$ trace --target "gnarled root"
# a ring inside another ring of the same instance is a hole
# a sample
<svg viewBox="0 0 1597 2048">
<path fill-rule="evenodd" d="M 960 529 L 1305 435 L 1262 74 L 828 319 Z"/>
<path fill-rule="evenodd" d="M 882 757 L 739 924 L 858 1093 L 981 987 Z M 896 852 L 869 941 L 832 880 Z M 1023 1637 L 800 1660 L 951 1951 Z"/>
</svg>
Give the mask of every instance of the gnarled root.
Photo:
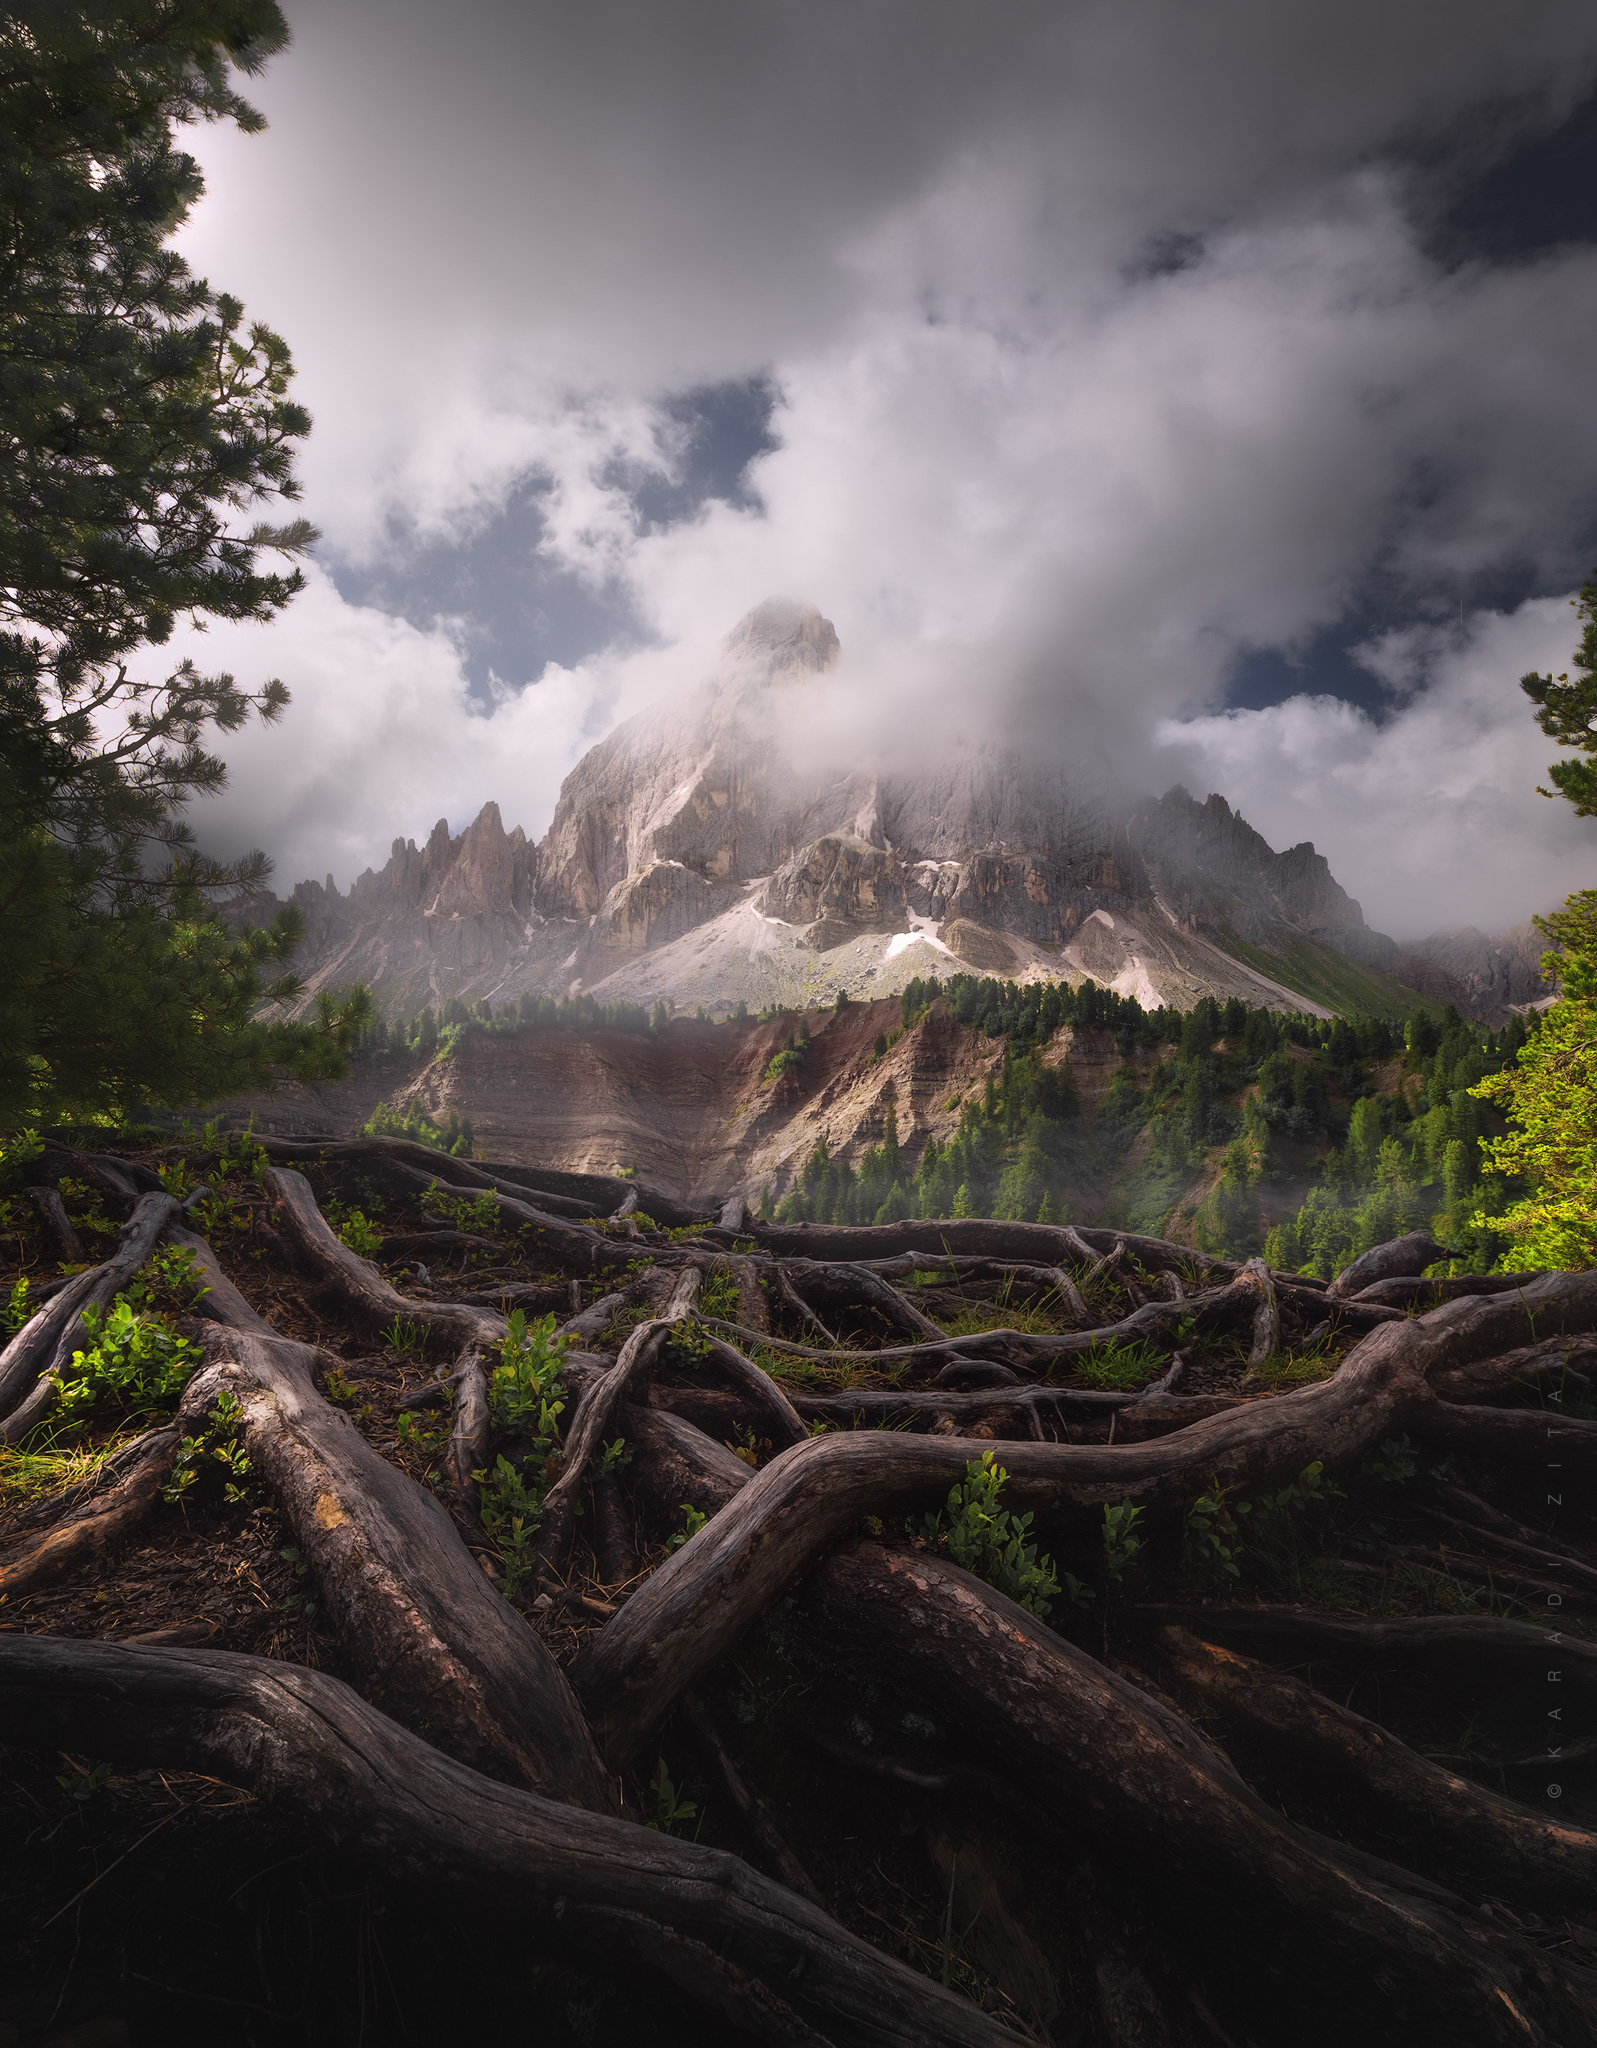
<svg viewBox="0 0 1597 2048">
<path fill-rule="evenodd" d="M 0 1716 L 12 1741 L 52 1749 L 64 1746 L 135 1766 L 179 1768 L 224 1778 L 298 1817 L 311 1839 L 355 1858 L 390 1882 L 421 1884 L 465 1900 L 514 1902 L 535 1916 L 545 1939 L 590 1936 L 590 1945 L 655 1969 L 765 2042 L 833 2042 L 840 2048 L 1002 2048 L 1014 2038 L 966 2001 L 851 1936 L 820 1910 L 727 1854 L 489 1780 L 399 1727 L 334 1678 L 303 1669 L 240 1655 L 0 1635 Z"/>
<path fill-rule="evenodd" d="M 1305 1772 L 1315 1793 L 1330 1792 L 1382 1845 L 1382 1854 L 1400 1850 L 1406 1863 L 1466 1890 L 1556 1914 L 1577 1911 L 1597 1888 L 1597 1835 L 1548 1820 L 1429 1761 L 1374 1723 L 1318 1693 L 1302 1681 L 1205 1641 L 1181 1627 L 1166 1627 L 1158 1639 L 1182 1695 L 1214 1719 L 1223 1735 L 1245 1737 L 1252 1750 L 1293 1775 Z"/>
<path fill-rule="evenodd" d="M 541 1639 L 488 1583 L 436 1498 L 372 1451 L 346 1416 L 323 1400 L 311 1382 L 315 1353 L 286 1339 L 232 1332 L 214 1337 L 184 1403 L 207 1406 L 225 1389 L 240 1402 L 245 1443 L 253 1466 L 270 1489 L 308 1562 L 358 1680 L 390 1711 L 472 1766 L 563 1800 L 602 1810 L 611 1804 L 610 1788 L 569 1690 Z"/>
<path fill-rule="evenodd" d="M 39 1535 L 23 1539 L 0 1556 L 0 1603 L 30 1594 L 106 1559 L 146 1521 L 171 1474 L 182 1431 L 172 1427 L 148 1432 L 119 1455 L 117 1483 L 72 1510 Z"/>
<path fill-rule="evenodd" d="M 1064 1825 L 1075 1832 L 1158 1910 L 1172 1946 L 1184 1950 L 1218 2000 L 1230 1990 L 1220 1958 L 1245 1952 L 1252 2010 L 1260 1993 L 1275 2002 L 1282 2039 L 1343 2044 L 1351 2028 L 1371 2029 L 1377 2038 L 1460 2039 L 1483 2045 L 1566 2044 L 1597 2027 L 1597 1985 L 1585 1973 L 1565 1972 L 1525 1941 L 1501 1938 L 1457 1899 L 1407 1873 L 1285 1822 L 1256 1796 L 1187 1724 L 966 1573 L 866 1541 L 833 1556 L 816 1572 L 809 1598 L 823 1614 L 829 1642 L 842 1638 L 904 1694 L 935 1703 Z"/>
</svg>

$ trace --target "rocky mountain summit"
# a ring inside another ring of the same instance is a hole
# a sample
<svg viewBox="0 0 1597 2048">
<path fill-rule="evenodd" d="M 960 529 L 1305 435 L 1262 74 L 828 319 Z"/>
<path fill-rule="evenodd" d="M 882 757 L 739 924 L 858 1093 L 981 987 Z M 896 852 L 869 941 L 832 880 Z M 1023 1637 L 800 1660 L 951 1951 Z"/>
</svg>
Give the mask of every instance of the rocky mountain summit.
<svg viewBox="0 0 1597 2048">
<path fill-rule="evenodd" d="M 458 837 L 440 820 L 424 846 L 396 838 L 389 863 L 340 894 L 333 881 L 297 885 L 309 928 L 299 967 L 312 991 L 364 979 L 390 1011 L 485 996 L 497 1004 L 531 991 L 725 1009 L 828 1001 L 840 990 L 886 996 L 915 976 L 972 971 L 1020 980 L 1090 977 L 1152 1007 L 1213 995 L 1290 1008 L 1392 1007 L 1419 991 L 1490 1015 L 1535 998 L 1522 948 L 1475 934 L 1438 935 L 1415 960 L 1370 927 L 1308 842 L 1277 854 L 1217 793 L 1200 802 L 1179 786 L 1152 802 L 1119 792 L 1101 763 L 991 742 L 953 744 L 931 768 L 862 759 L 847 767 L 817 764 L 814 741 L 841 652 L 834 626 L 811 607 L 773 600 L 756 608 L 729 634 L 718 671 L 689 692 L 627 720 L 585 755 L 566 779 L 549 829 L 536 847 L 490 803 Z"/>
</svg>

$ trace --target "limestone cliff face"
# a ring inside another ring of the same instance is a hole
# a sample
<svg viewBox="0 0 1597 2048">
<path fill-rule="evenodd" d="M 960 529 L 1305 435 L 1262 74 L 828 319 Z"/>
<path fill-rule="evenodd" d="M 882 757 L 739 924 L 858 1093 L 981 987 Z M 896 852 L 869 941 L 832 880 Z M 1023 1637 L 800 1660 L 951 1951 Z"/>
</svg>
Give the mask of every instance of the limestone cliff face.
<svg viewBox="0 0 1597 2048">
<path fill-rule="evenodd" d="M 1539 962 L 1549 943 L 1530 922 L 1509 931 L 1491 936 L 1471 926 L 1434 933 L 1408 950 L 1411 967 L 1439 969 L 1451 982 L 1449 996 L 1465 1014 L 1477 1014 L 1499 1024 L 1515 1011 L 1521 1011 L 1554 995 L 1554 989 L 1542 979 Z"/>
<path fill-rule="evenodd" d="M 455 838 L 441 820 L 423 847 L 397 839 L 383 872 L 363 874 L 345 897 L 329 882 L 298 886 L 310 927 L 301 967 L 313 989 L 364 978 L 391 1011 L 460 995 L 502 1002 L 527 991 L 723 1006 L 826 1001 L 839 989 L 883 995 L 915 975 L 971 969 L 1021 978 L 1090 975 L 1148 1003 L 1190 1003 L 1205 992 L 1294 1006 L 1293 947 L 1326 946 L 1370 968 L 1393 970 L 1403 961 L 1306 843 L 1278 854 L 1217 794 L 1200 803 L 1180 787 L 1151 803 L 1119 793 L 1102 764 L 997 741 L 952 745 L 936 767 L 910 769 L 890 759 L 816 765 L 805 699 L 841 658 L 834 626 L 812 607 L 774 601 L 756 608 L 729 635 L 717 673 L 677 699 L 630 719 L 588 752 L 567 777 L 547 833 L 535 849 L 491 804 Z M 1484 994 L 1520 984 L 1512 970 L 1474 964 Z"/>
</svg>

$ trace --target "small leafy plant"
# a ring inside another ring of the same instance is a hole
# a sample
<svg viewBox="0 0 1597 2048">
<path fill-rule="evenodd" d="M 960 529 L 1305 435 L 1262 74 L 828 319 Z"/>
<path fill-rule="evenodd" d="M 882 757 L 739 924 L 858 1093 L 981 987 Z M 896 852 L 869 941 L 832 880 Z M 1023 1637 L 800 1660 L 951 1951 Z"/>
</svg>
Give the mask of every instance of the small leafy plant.
<svg viewBox="0 0 1597 2048">
<path fill-rule="evenodd" d="M 247 1501 L 247 1486 L 253 1468 L 240 1439 L 243 1422 L 243 1407 L 232 1393 L 224 1391 L 208 1413 L 206 1428 L 198 1434 L 182 1438 L 171 1476 L 163 1490 L 163 1498 L 173 1504 L 182 1504 L 207 1467 L 220 1467 L 226 1503 L 241 1506 Z"/>
<path fill-rule="evenodd" d="M 303 1590 L 297 1590 L 287 1596 L 284 1603 L 287 1613 L 296 1619 L 310 1620 L 315 1616 L 318 1603 L 314 1594 Z M 309 1562 L 297 1547 L 289 1546 L 281 1549 L 279 1555 L 288 1563 L 296 1581 L 302 1586 L 309 1572 Z"/>
<path fill-rule="evenodd" d="M 1237 1503 L 1234 1509 L 1227 1501 L 1228 1490 L 1217 1481 L 1211 1491 L 1199 1497 L 1188 1509 L 1183 1528 L 1183 1559 L 1190 1565 L 1215 1567 L 1228 1577 L 1240 1578 L 1240 1568 L 1237 1562 L 1243 1548 L 1237 1517 L 1252 1512 L 1248 1502 Z"/>
<path fill-rule="evenodd" d="M 384 1344 L 397 1356 L 401 1358 L 413 1355 L 419 1358 L 425 1352 L 429 1333 L 427 1324 L 421 1320 L 396 1317 L 393 1323 L 383 1333 Z"/>
<path fill-rule="evenodd" d="M 691 1540 L 705 1525 L 707 1516 L 684 1502 L 681 1506 L 684 1519 L 684 1527 L 668 1539 L 665 1548 L 667 1555 L 672 1554 Z"/>
<path fill-rule="evenodd" d="M 540 1482 L 529 1486 L 510 1461 L 500 1454 L 492 1469 L 473 1474 L 479 1485 L 480 1516 L 485 1530 L 497 1550 L 503 1576 L 503 1591 L 506 1599 L 514 1599 L 522 1583 L 535 1570 L 535 1538 L 542 1518 L 544 1490 Z"/>
<path fill-rule="evenodd" d="M 75 1351 L 71 1363 L 55 1372 L 60 1418 L 69 1424 L 84 1421 L 103 1405 L 116 1405 L 128 1411 L 174 1405 L 201 1359 L 201 1347 L 173 1331 L 164 1317 L 143 1313 L 126 1294 L 117 1296 L 108 1309 L 85 1308 L 81 1321 L 90 1338 L 90 1349 Z"/>
<path fill-rule="evenodd" d="M 376 1257 L 382 1242 L 382 1233 L 368 1221 L 362 1210 L 356 1208 L 345 1212 L 337 1226 L 337 1235 L 341 1243 L 358 1257 L 370 1260 Z"/>
<path fill-rule="evenodd" d="M 201 1184 L 192 1177 L 187 1160 L 180 1157 L 156 1168 L 157 1175 L 166 1193 L 181 1201 L 195 1192 Z"/>
<path fill-rule="evenodd" d="M 554 1337 L 555 1319 L 551 1314 L 529 1325 L 523 1311 L 515 1310 L 509 1318 L 499 1360 L 489 1379 L 490 1416 L 498 1433 L 533 1440 L 520 1469 L 501 1453 L 491 1467 L 477 1470 L 481 1520 L 499 1555 L 505 1596 L 512 1599 L 535 1566 L 534 1545 L 547 1489 L 546 1468 L 558 1442 L 558 1422 L 565 1406 L 560 1371 L 566 1341 Z M 606 1447 L 602 1471 L 609 1472 L 627 1460 L 623 1438 Z"/>
<path fill-rule="evenodd" d="M 112 1765 L 108 1762 L 100 1762 L 74 1776 L 58 1775 L 56 1781 L 68 1798 L 81 1806 L 89 1801 L 108 1786 L 112 1778 Z"/>
<path fill-rule="evenodd" d="M 740 1317 L 740 1300 L 736 1277 L 729 1265 L 720 1261 L 704 1273 L 699 1286 L 696 1305 L 703 1315 L 735 1323 Z"/>
<path fill-rule="evenodd" d="M 497 1195 L 491 1188 L 469 1195 L 446 1189 L 435 1180 L 430 1189 L 420 1197 L 422 1207 L 450 1222 L 457 1230 L 487 1236 L 500 1228 L 500 1207 Z"/>
<path fill-rule="evenodd" d="M 22 1276 L 13 1283 L 6 1306 L 0 1310 L 0 1327 L 4 1332 L 7 1341 L 19 1332 L 30 1319 L 33 1312 L 29 1306 L 29 1283 L 26 1276 Z"/>
<path fill-rule="evenodd" d="M 1143 1539 L 1134 1532 L 1144 1510 L 1126 1500 L 1104 1507 L 1103 1536 L 1106 1570 L 1111 1581 L 1118 1585 L 1143 1546 Z"/>
<path fill-rule="evenodd" d="M 494 1427 L 506 1434 L 529 1434 L 552 1445 L 558 1417 L 564 1408 L 560 1369 L 567 1342 L 554 1336 L 555 1318 L 551 1313 L 529 1324 L 523 1311 L 517 1308 L 508 1319 L 506 1336 L 500 1348 L 500 1362 L 491 1375 L 489 1386 L 490 1410 Z"/>
<path fill-rule="evenodd" d="M 1324 1477 L 1322 1461 L 1316 1460 L 1304 1468 L 1295 1480 L 1275 1493 L 1261 1495 L 1255 1505 L 1257 1512 L 1264 1516 L 1294 1515 L 1309 1507 L 1324 1505 L 1333 1499 L 1344 1498 L 1342 1489 Z"/>
<path fill-rule="evenodd" d="M 1381 1485 L 1405 1484 L 1413 1478 L 1418 1468 L 1411 1441 L 1406 1435 L 1384 1440 L 1363 1460 L 1360 1469 L 1362 1477 Z"/>
<path fill-rule="evenodd" d="M 1051 1559 L 1026 1540 L 1033 1517 L 1029 1512 L 1016 1517 L 1000 1505 L 999 1496 L 1008 1475 L 988 1450 L 967 1465 L 965 1478 L 951 1489 L 943 1509 L 935 1516 L 924 1517 L 918 1532 L 924 1541 L 964 1568 L 972 1571 L 1041 1619 L 1050 1612 L 1052 1596 L 1061 1590 Z"/>
<path fill-rule="evenodd" d="M 147 1306 L 154 1298 L 161 1297 L 181 1312 L 190 1309 L 210 1290 L 197 1264 L 195 1254 L 187 1248 L 164 1246 L 155 1251 L 128 1290 L 128 1297 L 139 1307 Z"/>
<path fill-rule="evenodd" d="M 323 1391 L 326 1399 L 335 1405 L 346 1406 L 358 1398 L 358 1390 L 340 1366 L 330 1366 L 323 1373 Z"/>
<path fill-rule="evenodd" d="M 24 1128 L 0 1140 L 0 1186 L 11 1187 L 18 1184 L 27 1165 L 43 1154 L 46 1148 L 37 1128 Z"/>
<path fill-rule="evenodd" d="M 651 1817 L 645 1820 L 644 1826 L 669 1833 L 698 1814 L 697 1803 L 680 1798 L 662 1756 L 659 1760 L 649 1788 L 653 1804 Z"/>
</svg>

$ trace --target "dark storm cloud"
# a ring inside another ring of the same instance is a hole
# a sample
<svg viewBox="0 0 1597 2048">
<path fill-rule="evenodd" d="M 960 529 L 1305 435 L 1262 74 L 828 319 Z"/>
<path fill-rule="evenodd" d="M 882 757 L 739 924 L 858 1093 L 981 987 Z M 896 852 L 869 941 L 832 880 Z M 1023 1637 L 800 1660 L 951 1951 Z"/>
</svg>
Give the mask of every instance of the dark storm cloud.
<svg viewBox="0 0 1597 2048">
<path fill-rule="evenodd" d="M 863 698 L 886 730 L 960 711 L 1142 756 L 1158 723 L 1222 704 L 1333 686 L 1379 710 L 1455 686 L 1492 610 L 1568 586 L 1591 527 L 1597 432 L 1586 397 L 1597 263 L 1580 206 L 1554 204 L 1560 166 L 1578 160 L 1597 58 L 1597 20 L 1586 7 L 1408 6 L 896 4 L 372 5 L 297 9 L 295 47 L 260 88 L 267 138 L 201 137 L 214 192 L 188 240 L 197 262 L 290 334 L 319 423 L 306 474 L 345 598 L 326 586 L 276 637 L 304 733 L 331 731 L 338 692 L 363 691 L 365 753 L 345 763 L 336 827 L 266 748 L 242 748 L 229 830 L 273 840 L 289 868 L 352 860 L 430 819 L 395 814 L 417 747 L 451 816 L 493 794 L 535 830 L 573 753 L 612 716 L 703 660 L 732 619 L 771 589 L 807 591 L 836 618 Z M 1202 728 L 1202 753 L 1244 809 L 1264 755 L 1236 721 Z M 1347 650 L 1459 617 L 1456 640 L 1415 642 L 1402 694 Z M 1433 876 L 1411 890 L 1371 857 L 1405 920 L 1454 910 Z M 565 665 L 485 718 L 461 671 L 522 685 L 551 657 Z M 1440 848 L 1467 795 L 1415 795 Z M 1355 864 L 1331 798 L 1300 827 Z M 1500 652 L 1547 643 L 1547 616 L 1522 608 Z M 1548 878 L 1568 854 L 1508 804 Z"/>
</svg>

